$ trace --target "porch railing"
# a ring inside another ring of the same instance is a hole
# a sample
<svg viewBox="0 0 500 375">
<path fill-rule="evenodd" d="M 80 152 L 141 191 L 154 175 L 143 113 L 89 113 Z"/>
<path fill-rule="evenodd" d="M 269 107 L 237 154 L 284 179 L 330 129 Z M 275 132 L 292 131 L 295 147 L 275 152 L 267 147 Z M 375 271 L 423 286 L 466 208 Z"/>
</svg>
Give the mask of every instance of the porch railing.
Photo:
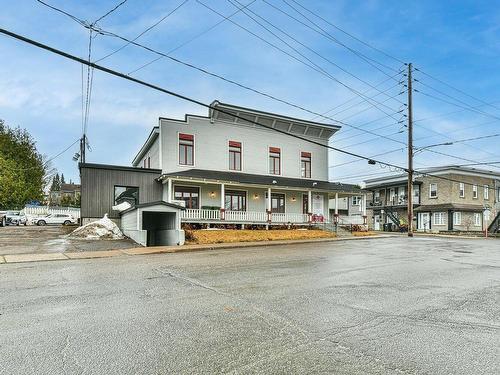
<svg viewBox="0 0 500 375">
<path fill-rule="evenodd" d="M 220 211 L 218 210 L 196 209 L 187 209 L 183 211 L 182 210 L 181 219 L 209 220 L 219 220 L 220 218 Z"/>
<path fill-rule="evenodd" d="M 268 215 L 266 212 L 246 211 L 224 211 L 224 222 L 242 222 L 265 223 L 268 221 Z M 187 209 L 181 212 L 181 219 L 185 221 L 199 221 L 221 220 L 221 215 L 219 210 L 193 209 Z M 271 218 L 271 222 L 278 223 L 307 223 L 309 219 L 308 215 L 296 213 L 272 213 Z"/>
</svg>

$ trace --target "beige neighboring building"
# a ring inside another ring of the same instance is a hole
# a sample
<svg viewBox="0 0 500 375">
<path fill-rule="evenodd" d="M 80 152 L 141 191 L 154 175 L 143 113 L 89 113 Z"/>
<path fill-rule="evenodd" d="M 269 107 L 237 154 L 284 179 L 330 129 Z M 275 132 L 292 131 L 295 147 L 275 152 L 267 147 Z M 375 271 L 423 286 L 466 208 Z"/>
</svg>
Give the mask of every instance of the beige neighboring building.
<svg viewBox="0 0 500 375">
<path fill-rule="evenodd" d="M 52 191 L 49 193 L 50 201 L 51 205 L 60 205 L 65 197 L 71 198 L 71 200 L 76 201 L 79 199 L 81 192 L 81 187 L 79 184 L 67 183 L 69 184 L 63 183 L 61 186 L 60 190 L 56 191 Z"/>
<path fill-rule="evenodd" d="M 472 168 L 451 166 L 424 170 L 433 176 L 426 175 L 415 178 L 413 199 L 414 207 L 413 227 L 418 231 L 443 232 L 451 232 L 462 231 L 471 232 L 482 231 L 488 228 L 490 232 L 497 234 L 500 230 L 500 172 L 496 172 Z M 398 230 L 407 226 L 407 175 L 400 174 L 365 181 L 365 189 L 370 192 L 368 202 L 368 222 L 370 227 L 376 230 L 383 230 L 390 226 L 392 230 Z"/>
</svg>

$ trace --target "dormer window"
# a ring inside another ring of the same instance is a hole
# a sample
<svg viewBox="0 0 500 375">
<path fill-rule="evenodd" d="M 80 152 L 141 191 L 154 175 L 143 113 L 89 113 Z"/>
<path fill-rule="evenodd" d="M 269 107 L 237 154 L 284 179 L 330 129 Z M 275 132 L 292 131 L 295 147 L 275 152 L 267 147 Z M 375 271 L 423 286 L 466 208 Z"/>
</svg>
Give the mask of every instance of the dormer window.
<svg viewBox="0 0 500 375">
<path fill-rule="evenodd" d="M 273 147 L 269 147 L 269 172 L 270 174 L 279 175 L 281 174 L 281 152 L 280 148 Z"/>
<path fill-rule="evenodd" d="M 179 165 L 194 165 L 194 135 L 179 133 Z"/>
<path fill-rule="evenodd" d="M 301 176 L 304 178 L 311 178 L 311 153 L 307 152 L 301 152 Z"/>
</svg>

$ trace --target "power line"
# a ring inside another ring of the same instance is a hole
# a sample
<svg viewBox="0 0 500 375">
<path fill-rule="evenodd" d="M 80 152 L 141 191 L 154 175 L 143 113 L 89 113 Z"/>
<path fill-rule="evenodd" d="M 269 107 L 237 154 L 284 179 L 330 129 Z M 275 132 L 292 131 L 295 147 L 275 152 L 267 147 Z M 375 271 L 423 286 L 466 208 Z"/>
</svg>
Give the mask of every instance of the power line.
<svg viewBox="0 0 500 375">
<path fill-rule="evenodd" d="M 377 61 L 369 57 L 358 51 L 351 48 L 336 38 L 330 33 L 326 30 L 320 26 L 285 0 L 283 2 L 300 15 L 310 23 L 316 27 L 316 28 L 311 27 L 310 25 L 298 19 L 289 13 L 269 2 L 265 0 L 263 0 L 266 4 L 290 18 L 328 39 L 333 42 L 345 48 L 354 54 L 368 64 L 377 70 L 386 75 L 388 75 L 386 71 L 382 70 L 378 65 L 382 66 L 389 70 L 395 71 L 395 69 Z M 316 30 L 319 29 L 320 31 Z"/>
<path fill-rule="evenodd" d="M 469 106 L 468 108 L 464 106 L 447 100 L 427 93 L 420 90 L 415 89 L 414 91 L 423 95 L 442 102 L 467 110 L 489 117 L 493 118 L 500 121 L 500 117 L 481 111 L 478 111 Z"/>
<path fill-rule="evenodd" d="M 300 7 L 323 21 L 348 36 L 354 39 L 364 45 L 398 62 L 406 65 L 406 63 L 400 59 L 364 41 L 334 24 L 315 12 L 314 12 L 302 5 L 298 2 L 294 0 L 291 0 Z"/>
<path fill-rule="evenodd" d="M 108 36 L 112 36 L 134 45 L 151 52 L 167 58 L 173 61 L 206 74 L 242 88 L 266 97 L 279 102 L 301 110 L 308 113 L 321 116 L 323 118 L 328 119 L 338 124 L 350 127 L 380 137 L 396 142 L 402 143 L 391 138 L 387 138 L 354 125 L 343 122 L 321 114 L 317 112 L 307 109 L 301 106 L 279 98 L 235 81 L 224 77 L 220 75 L 173 57 L 144 45 L 128 39 L 119 35 L 88 24 L 84 21 L 80 20 L 79 24 L 100 34 Z M 65 14 L 67 13 L 61 10 L 61 13 Z M 392 117 L 384 111 L 383 112 Z"/>
<path fill-rule="evenodd" d="M 500 108 L 496 106 L 492 103 L 489 103 L 481 99 L 471 95 L 471 94 L 447 83 L 442 80 L 431 75 L 423 71 L 418 68 L 415 68 L 416 71 L 418 71 L 422 74 L 440 83 L 458 92 L 475 100 L 483 104 L 484 105 L 490 106 L 496 109 L 500 109 Z"/>
<path fill-rule="evenodd" d="M 185 41 L 170 50 L 165 54 L 169 55 L 174 52 L 195 40 L 209 32 L 214 29 L 221 24 L 238 13 L 242 10 L 248 7 L 257 0 L 252 0 L 252 1 L 228 16 L 226 16 L 220 21 L 189 39 Z M 165 57 L 160 56 L 130 71 L 127 75 L 133 74 L 154 63 L 159 60 L 163 59 Z"/>
<path fill-rule="evenodd" d="M 90 66 L 95 69 L 99 70 L 114 76 L 130 81 L 166 94 L 198 105 L 210 109 L 214 108 L 210 105 L 200 101 L 147 82 L 126 75 L 126 74 L 101 66 L 65 52 L 20 35 L 4 29 L 0 27 L 0 33 L 53 53 L 73 61 Z M 406 168 L 400 166 L 385 162 L 337 148 L 293 134 L 287 132 L 243 117 L 222 109 L 217 109 L 217 111 L 241 120 L 252 123 L 267 129 L 273 131 L 322 147 L 330 149 L 371 162 L 374 162 L 384 166 L 394 168 L 401 171 L 407 172 Z M 470 183 L 434 175 L 428 172 L 420 171 L 416 171 L 420 174 L 457 182 L 462 182 L 469 185 L 475 185 Z"/>
<path fill-rule="evenodd" d="M 127 76 L 126 74 L 113 70 L 83 59 L 65 52 L 20 35 L 4 29 L 0 27 L 0 33 L 4 34 L 13 38 L 53 53 L 66 58 L 92 67 L 92 68 L 138 84 L 155 90 L 180 99 L 210 109 L 214 109 L 211 105 L 189 97 L 133 77 Z M 216 111 L 250 123 L 257 125 L 266 129 L 280 133 L 313 144 L 340 152 L 344 154 L 356 157 L 397 169 L 402 171 L 406 171 L 406 169 L 393 164 L 376 160 L 359 154 L 336 148 L 320 142 L 308 139 L 299 135 L 294 134 L 251 120 L 225 110 L 217 108 Z"/>
<path fill-rule="evenodd" d="M 173 14 L 188 2 L 191 0 L 184 0 L 171 11 L 140 33 L 134 38 L 133 37 L 132 41 L 135 41 L 151 30 L 156 27 L 165 20 Z M 98 59 L 94 62 L 98 62 L 102 61 L 115 54 L 127 47 L 131 43 L 127 42 L 117 49 Z"/>
<path fill-rule="evenodd" d="M 124 0 L 117 4 L 117 5 L 102 16 L 97 19 L 97 20 L 92 23 L 95 24 L 96 24 L 114 12 L 120 7 L 128 1 L 129 0 Z"/>
<path fill-rule="evenodd" d="M 306 62 L 269 41 L 233 20 L 229 19 L 228 21 L 277 50 L 283 53 L 291 58 L 321 74 L 359 96 L 379 110 L 386 114 L 388 113 L 369 101 L 371 100 L 361 93 L 338 79 L 328 72 L 291 46 L 285 41 L 274 33 L 266 28 L 269 32 L 279 39 L 301 56 L 306 59 L 309 63 Z M 201 5 L 218 15 L 224 18 L 224 15 L 208 5 L 199 0 L 195 0 Z M 393 111 L 393 109 L 375 100 L 371 99 L 375 103 L 383 106 Z"/>
<path fill-rule="evenodd" d="M 419 80 L 415 81 L 426 87 L 438 93 L 439 94 L 456 101 L 457 102 L 465 106 L 466 107 L 463 107 L 459 106 L 459 107 L 485 116 L 489 116 L 498 119 L 500 119 L 500 118 L 487 112 L 478 109 L 471 106 L 467 103 L 450 95 L 427 84 Z M 457 104 L 449 103 L 455 105 Z"/>
<path fill-rule="evenodd" d="M 57 158 L 66 152 L 73 146 L 78 142 L 80 141 L 80 138 L 78 138 L 72 143 L 63 150 L 57 154 L 50 158 L 46 160 L 42 163 L 42 168 L 45 168 L 49 163 Z M 39 167 L 37 166 L 26 167 L 28 168 L 15 169 L 11 171 L 22 171 L 26 170 L 35 169 Z"/>
<path fill-rule="evenodd" d="M 405 150 L 407 148 L 400 148 L 398 149 L 392 150 L 385 152 L 373 155 L 372 154 L 372 158 L 373 158 L 385 155 L 399 151 Z M 345 165 L 360 161 L 361 160 L 350 160 L 352 161 L 345 162 L 338 164 L 329 166 L 329 168 L 336 168 Z"/>
<path fill-rule="evenodd" d="M 310 47 L 293 36 L 269 21 L 257 13 L 248 8 L 247 10 L 243 10 L 244 14 L 273 35 L 277 37 L 277 36 L 259 22 L 248 13 L 249 12 L 257 17 L 292 40 L 312 53 L 325 61 L 339 69 L 350 76 L 382 94 L 385 94 L 385 92 L 379 90 L 377 87 L 347 70 L 333 61 Z M 231 4 L 237 8 L 239 7 L 233 3 L 233 0 L 226 0 Z M 295 51 L 299 53 L 296 49 L 290 46 L 289 44 L 278 37 L 282 41 L 289 46 Z M 240 6 L 244 5 L 237 0 L 234 0 Z M 401 101 L 397 100 L 399 103 L 403 103 Z"/>
</svg>

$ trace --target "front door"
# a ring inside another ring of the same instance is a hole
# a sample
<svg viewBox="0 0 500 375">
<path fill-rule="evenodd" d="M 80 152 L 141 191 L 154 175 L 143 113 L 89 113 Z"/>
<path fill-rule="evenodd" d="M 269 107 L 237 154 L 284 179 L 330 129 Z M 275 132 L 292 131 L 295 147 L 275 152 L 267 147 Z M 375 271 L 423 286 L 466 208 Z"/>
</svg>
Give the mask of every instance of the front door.
<svg viewBox="0 0 500 375">
<path fill-rule="evenodd" d="M 381 216 L 379 215 L 375 215 L 374 218 L 374 230 L 378 231 L 380 230 Z"/>
<path fill-rule="evenodd" d="M 425 231 L 430 229 L 430 214 L 427 212 L 423 212 L 418 214 L 418 230 L 422 230 Z"/>
</svg>

